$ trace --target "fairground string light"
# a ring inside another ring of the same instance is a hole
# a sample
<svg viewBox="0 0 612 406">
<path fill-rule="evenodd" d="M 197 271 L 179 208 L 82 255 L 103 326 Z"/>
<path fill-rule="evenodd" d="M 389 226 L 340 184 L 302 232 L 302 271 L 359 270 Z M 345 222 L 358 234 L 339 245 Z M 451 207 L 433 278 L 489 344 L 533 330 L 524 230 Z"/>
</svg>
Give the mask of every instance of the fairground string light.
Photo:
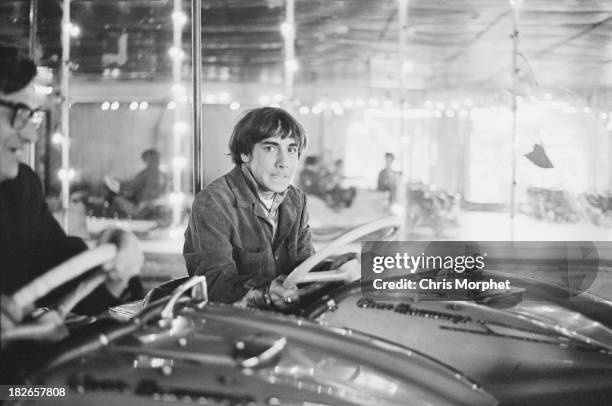
<svg viewBox="0 0 612 406">
<path fill-rule="evenodd" d="M 60 144 L 61 154 L 61 169 L 58 174 L 61 182 L 61 200 L 64 211 L 63 222 L 64 229 L 68 231 L 68 210 L 70 202 L 69 195 L 71 175 L 74 179 L 74 170 L 69 167 L 69 159 L 70 139 L 69 124 L 70 94 L 69 90 L 70 72 L 70 43 L 71 37 L 80 35 L 80 30 L 74 30 L 76 26 L 71 23 L 70 12 L 70 0 L 64 0 L 62 7 L 62 41 L 61 74 L 60 82 L 61 84 L 62 106 L 61 111 L 61 133 L 63 138 Z"/>
<path fill-rule="evenodd" d="M 189 126 L 186 121 L 187 107 L 187 91 L 185 87 L 182 83 L 182 68 L 185 57 L 185 53 L 182 47 L 182 31 L 188 19 L 182 8 L 182 0 L 174 0 L 174 5 L 172 14 L 173 32 L 173 43 L 168 53 L 172 61 L 172 85 L 171 89 L 172 101 L 168 103 L 168 109 L 172 110 L 174 119 L 172 141 L 172 191 L 170 195 L 170 203 L 172 207 L 172 227 L 175 228 L 179 226 L 185 197 L 182 191 L 182 174 L 187 165 L 187 160 L 184 155 L 183 150 L 183 139 L 188 132 Z"/>
</svg>

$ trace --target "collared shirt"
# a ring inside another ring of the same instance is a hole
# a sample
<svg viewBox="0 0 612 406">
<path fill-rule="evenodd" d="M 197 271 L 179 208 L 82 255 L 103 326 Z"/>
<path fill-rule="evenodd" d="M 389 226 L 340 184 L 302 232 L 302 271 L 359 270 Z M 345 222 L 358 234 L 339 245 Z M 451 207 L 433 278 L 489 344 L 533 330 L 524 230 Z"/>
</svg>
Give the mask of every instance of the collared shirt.
<svg viewBox="0 0 612 406">
<path fill-rule="evenodd" d="M 279 202 L 276 210 L 277 216 L 276 230 L 271 226 L 269 216 L 263 208 L 252 178 L 250 182 L 240 166 L 214 181 L 196 196 L 186 232 L 183 253 L 189 274 L 206 275 L 210 300 L 229 303 L 239 300 L 251 289 L 265 287 L 278 275 L 290 273 L 294 268 L 314 253 L 308 222 L 306 196 L 298 189 L 290 185 Z"/>
<path fill-rule="evenodd" d="M 275 237 L 278 224 L 278 208 L 285 198 L 287 191 L 287 189 L 281 193 L 274 193 L 272 199 L 266 199 L 260 189 L 250 169 L 244 164 L 241 165 L 241 170 L 249 187 L 258 197 L 264 211 L 267 215 L 266 218 L 273 227 L 273 237 Z"/>
</svg>

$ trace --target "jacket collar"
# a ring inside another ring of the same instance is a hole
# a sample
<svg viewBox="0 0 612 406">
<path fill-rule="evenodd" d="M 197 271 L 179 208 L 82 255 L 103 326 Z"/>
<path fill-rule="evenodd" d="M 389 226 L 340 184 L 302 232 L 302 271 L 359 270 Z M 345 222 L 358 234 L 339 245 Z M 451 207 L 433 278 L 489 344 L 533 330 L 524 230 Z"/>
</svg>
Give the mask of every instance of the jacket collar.
<svg viewBox="0 0 612 406">
<path fill-rule="evenodd" d="M 260 217 L 267 218 L 261 207 L 257 193 L 258 187 L 250 171 L 243 165 L 236 165 L 226 176 L 229 185 L 236 199 L 236 203 L 237 207 L 246 207 L 253 206 L 255 214 Z M 297 195 L 294 191 L 293 186 L 290 185 L 287 190 L 283 193 L 284 199 L 279 208 L 278 226 L 275 241 L 282 241 L 290 231 L 292 226 L 297 220 L 297 208 L 299 204 Z"/>
<path fill-rule="evenodd" d="M 251 205 L 256 202 L 259 203 L 259 188 L 254 177 L 246 165 L 242 164 L 243 165 L 236 165 L 227 175 L 230 186 L 236 198 L 238 207 L 246 207 Z M 281 194 L 275 194 L 275 197 L 280 196 L 283 200 L 286 196 L 290 187 Z"/>
<path fill-rule="evenodd" d="M 253 203 L 257 202 L 257 196 L 247 182 L 240 165 L 236 165 L 226 176 L 229 185 L 236 199 L 236 203 L 238 207 L 247 207 L 253 205 Z"/>
</svg>

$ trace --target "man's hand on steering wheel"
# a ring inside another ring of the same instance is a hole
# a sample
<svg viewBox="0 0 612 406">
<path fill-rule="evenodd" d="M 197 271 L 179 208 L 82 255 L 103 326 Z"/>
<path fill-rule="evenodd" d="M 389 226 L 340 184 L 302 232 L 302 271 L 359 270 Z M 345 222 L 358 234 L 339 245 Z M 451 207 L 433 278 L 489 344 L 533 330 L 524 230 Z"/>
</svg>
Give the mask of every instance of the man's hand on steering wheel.
<svg viewBox="0 0 612 406">
<path fill-rule="evenodd" d="M 272 305 L 280 309 L 285 309 L 293 306 L 297 304 L 299 300 L 299 295 L 297 286 L 293 285 L 286 287 L 283 285 L 286 275 L 280 275 L 271 281 L 267 291 L 268 298 L 271 302 Z"/>
<path fill-rule="evenodd" d="M 313 283 L 298 289 L 295 284 L 285 284 L 286 275 L 280 275 L 271 282 L 267 291 L 268 299 L 272 305 L 280 309 L 286 309 L 295 306 L 299 301 L 301 296 L 307 295 L 321 288 L 322 283 Z M 346 271 L 354 275 L 360 275 L 360 266 L 355 253 L 348 253 L 338 257 L 327 266 L 326 269 Z"/>
<path fill-rule="evenodd" d="M 108 243 L 114 243 L 118 249 L 116 257 L 111 261 L 103 265 L 103 269 L 108 272 L 108 279 L 105 283 L 106 288 L 115 296 L 119 297 L 124 290 L 128 287 L 129 280 L 134 276 L 138 275 L 144 262 L 144 257 L 142 249 L 138 240 L 131 232 L 119 229 L 109 229 L 104 231 L 100 237 L 99 244 Z"/>
</svg>

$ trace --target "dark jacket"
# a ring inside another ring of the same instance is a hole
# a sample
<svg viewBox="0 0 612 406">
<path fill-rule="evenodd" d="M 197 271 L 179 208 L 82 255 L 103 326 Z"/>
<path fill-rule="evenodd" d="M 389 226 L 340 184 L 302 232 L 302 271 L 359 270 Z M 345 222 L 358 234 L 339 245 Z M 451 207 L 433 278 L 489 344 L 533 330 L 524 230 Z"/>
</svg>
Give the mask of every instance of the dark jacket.
<svg viewBox="0 0 612 406">
<path fill-rule="evenodd" d="M 40 181 L 32 169 L 21 163 L 17 178 L 0 183 L 0 291 L 4 294 L 11 294 L 48 270 L 74 255 L 87 249 L 87 245 L 79 238 L 67 236 L 50 212 L 44 198 Z M 96 314 L 120 302 L 101 285 L 75 308 L 76 312 L 84 314 Z M 39 305 L 49 305 L 63 293 L 67 293 L 71 286 L 65 286 L 53 295 L 40 302 Z"/>
<path fill-rule="evenodd" d="M 189 275 L 206 275 L 210 300 L 229 303 L 239 300 L 252 288 L 261 288 L 267 286 L 276 276 L 289 273 L 298 265 L 314 253 L 308 222 L 305 194 L 293 186 L 289 186 L 285 198 L 279 207 L 278 228 L 274 241 L 272 226 L 268 221 L 255 192 L 243 174 L 240 166 L 236 166 L 232 171 L 214 181 L 196 196 L 185 237 L 184 255 Z"/>
<path fill-rule="evenodd" d="M 168 180 L 165 174 L 156 167 L 152 166 L 151 167 L 147 167 L 141 171 L 130 181 L 125 184 L 126 194 L 134 203 L 143 203 L 152 201 L 162 196 L 166 192 L 168 184 Z"/>
</svg>

